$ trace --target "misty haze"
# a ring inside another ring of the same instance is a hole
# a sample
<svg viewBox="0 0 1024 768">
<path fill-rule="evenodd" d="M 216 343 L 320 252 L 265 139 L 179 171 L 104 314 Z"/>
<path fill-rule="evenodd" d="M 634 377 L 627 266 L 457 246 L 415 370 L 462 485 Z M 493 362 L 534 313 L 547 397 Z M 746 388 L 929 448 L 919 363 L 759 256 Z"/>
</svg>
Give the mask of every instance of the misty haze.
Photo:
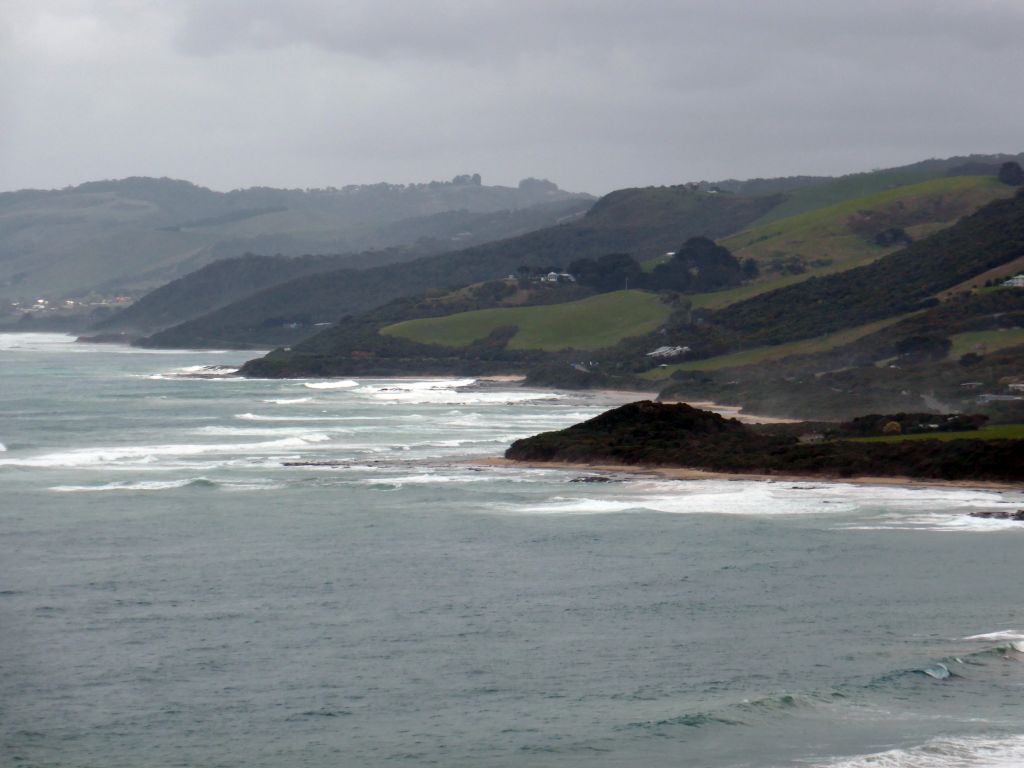
<svg viewBox="0 0 1024 768">
<path fill-rule="evenodd" d="M 0 765 L 49 767 L 608 766 L 743 768 L 995 768 L 1024 765 L 1024 625 L 1015 586 L 1024 576 L 1024 104 L 1018 94 L 1024 7 L 1013 0 L 837 3 L 805 0 L 476 2 L 44 0 L 0 5 L 0 531 L 6 544 L 0 598 Z"/>
</svg>

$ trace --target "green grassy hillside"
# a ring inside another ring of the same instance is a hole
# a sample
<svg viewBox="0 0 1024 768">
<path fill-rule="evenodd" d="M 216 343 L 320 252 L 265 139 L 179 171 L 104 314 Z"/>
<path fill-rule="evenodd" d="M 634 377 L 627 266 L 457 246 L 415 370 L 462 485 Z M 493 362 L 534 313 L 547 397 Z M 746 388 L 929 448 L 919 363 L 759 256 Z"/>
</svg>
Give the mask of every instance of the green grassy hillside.
<svg viewBox="0 0 1024 768">
<path fill-rule="evenodd" d="M 857 326 L 917 309 L 919 304 L 951 286 L 1019 257 L 1024 236 L 1024 193 L 1011 198 L 996 200 L 953 226 L 865 266 L 792 285 L 729 306 L 715 313 L 716 325 L 742 333 L 747 347 L 789 342 Z"/>
<path fill-rule="evenodd" d="M 993 200 L 1011 196 L 1015 190 L 992 177 L 971 176 L 935 179 L 887 190 L 754 227 L 721 241 L 739 258 L 755 258 L 763 270 L 775 262 L 795 255 L 809 264 L 817 260 L 828 260 L 835 265 L 854 263 L 882 255 L 896 247 L 881 248 L 872 241 L 875 234 L 889 228 L 903 228 L 911 235 L 929 234 L 943 225 L 949 225 Z"/>
<path fill-rule="evenodd" d="M 668 379 L 675 371 L 715 371 L 782 360 L 795 355 L 809 355 L 836 349 L 895 324 L 911 316 L 907 314 L 875 322 L 838 332 L 790 343 L 763 346 L 724 355 L 672 365 L 651 370 L 643 374 L 643 378 L 654 380 Z"/>
<path fill-rule="evenodd" d="M 957 166 L 966 167 L 971 164 L 996 166 L 1000 163 L 1008 160 L 1023 161 L 1022 155 L 990 155 L 931 160 L 900 167 L 846 175 L 826 182 L 806 186 L 789 192 L 787 201 L 755 222 L 756 226 L 780 220 L 839 203 L 875 194 L 898 187 L 917 184 L 924 181 L 942 178 L 948 173 L 956 173 Z"/>
<path fill-rule="evenodd" d="M 762 293 L 866 264 L 899 249 L 903 244 L 879 246 L 873 236 L 887 229 L 901 228 L 917 241 L 996 200 L 1013 196 L 1014 188 L 987 176 L 954 176 L 893 188 L 871 195 L 746 229 L 719 242 L 740 259 L 754 259 L 761 268 L 761 280 L 727 291 L 693 297 L 693 306 L 717 309 Z M 644 262 L 647 272 L 667 257 L 661 256 Z"/>
<path fill-rule="evenodd" d="M 631 290 L 602 294 L 570 303 L 541 306 L 487 309 L 434 318 L 417 319 L 394 324 L 381 329 L 381 333 L 421 343 L 461 348 L 485 338 L 496 329 L 514 326 L 518 329 L 507 345 L 509 349 L 537 349 L 547 351 L 570 349 L 589 350 L 612 346 L 623 339 L 654 331 L 668 316 L 671 310 L 656 294 Z"/>
<path fill-rule="evenodd" d="M 1024 328 L 1005 328 L 1000 330 L 991 330 L 968 332 L 952 335 L 950 339 L 952 345 L 947 359 L 958 359 L 967 353 L 984 354 L 1024 344 Z"/>
<path fill-rule="evenodd" d="M 874 242 L 874 235 L 886 229 L 901 228 L 916 239 L 939 231 L 990 202 L 1011 196 L 1015 190 L 991 177 L 963 176 L 934 179 L 888 190 L 745 230 L 719 241 L 740 259 L 753 258 L 761 268 L 761 279 L 728 290 L 690 296 L 693 308 L 719 309 L 767 292 L 868 264 L 897 249 L 902 245 L 880 246 Z M 657 257 L 644 263 L 645 270 L 649 271 L 666 257 Z"/>
</svg>

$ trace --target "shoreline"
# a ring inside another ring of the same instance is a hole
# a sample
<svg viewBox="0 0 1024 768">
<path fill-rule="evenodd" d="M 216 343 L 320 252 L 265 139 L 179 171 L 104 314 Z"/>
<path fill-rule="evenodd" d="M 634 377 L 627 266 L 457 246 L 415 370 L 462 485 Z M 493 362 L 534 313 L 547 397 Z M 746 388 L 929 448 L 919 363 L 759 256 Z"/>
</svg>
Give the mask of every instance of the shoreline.
<svg viewBox="0 0 1024 768">
<path fill-rule="evenodd" d="M 523 461 L 498 457 L 480 457 L 459 462 L 466 465 L 486 467 L 518 467 L 522 468 L 619 473 L 668 480 L 711 480 L 777 482 L 810 482 L 918 488 L 966 489 L 1003 491 L 1008 490 L 1024 491 L 1022 484 L 1009 482 L 981 480 L 945 480 L 938 478 L 916 478 L 904 476 L 863 476 L 845 477 L 821 475 L 734 473 L 706 470 L 697 468 L 650 465 L 633 465 L 595 462 L 535 461 Z"/>
</svg>

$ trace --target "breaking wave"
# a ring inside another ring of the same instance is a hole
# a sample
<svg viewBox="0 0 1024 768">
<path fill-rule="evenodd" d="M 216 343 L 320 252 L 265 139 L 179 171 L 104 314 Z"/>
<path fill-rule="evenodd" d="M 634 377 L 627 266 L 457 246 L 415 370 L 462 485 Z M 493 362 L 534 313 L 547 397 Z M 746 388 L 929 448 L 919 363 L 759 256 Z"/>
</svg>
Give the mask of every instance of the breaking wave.
<svg viewBox="0 0 1024 768">
<path fill-rule="evenodd" d="M 838 499 L 823 498 L 818 494 L 790 494 L 788 486 L 757 481 L 714 481 L 694 480 L 684 484 L 677 481 L 629 484 L 625 493 L 615 498 L 595 498 L 589 495 L 580 497 L 556 496 L 537 504 L 507 508 L 507 511 L 538 514 L 590 514 L 640 512 L 683 514 L 747 515 L 751 516 L 813 514 L 819 515 L 848 513 L 856 508 L 855 503 Z"/>
<path fill-rule="evenodd" d="M 854 757 L 813 764 L 812 768 L 1016 768 L 1024 764 L 1024 734 L 998 738 L 971 737 L 953 738 L 937 738 L 915 747 L 896 749 Z"/>
<path fill-rule="evenodd" d="M 353 388 L 358 386 L 358 382 L 351 380 L 340 380 L 338 381 L 316 382 L 305 382 L 303 386 L 310 389 L 320 390 L 347 389 Z"/>
<path fill-rule="evenodd" d="M 1003 630 L 995 632 L 975 635 L 964 638 L 967 641 L 1000 642 L 1006 642 L 1007 646 L 996 646 L 1000 650 L 1004 648 L 1011 649 L 1018 652 L 1024 652 L 1024 632 L 1016 630 Z"/>
<path fill-rule="evenodd" d="M 247 412 L 245 413 L 235 414 L 234 418 L 242 420 L 266 422 L 342 422 L 361 421 L 378 422 L 384 420 L 379 417 L 354 417 L 332 416 L 310 416 L 304 415 L 286 416 L 266 415 Z"/>
<path fill-rule="evenodd" d="M 116 491 L 154 491 L 167 490 L 187 487 L 200 488 L 216 488 L 219 484 L 206 478 L 196 478 L 164 481 L 115 482 L 96 485 L 63 485 L 50 487 L 50 491 L 63 492 L 93 492 Z"/>
<path fill-rule="evenodd" d="M 235 366 L 219 365 L 192 365 L 175 369 L 167 372 L 148 375 L 146 378 L 152 380 L 204 380 L 208 379 L 213 380 L 227 379 L 243 381 L 235 376 L 239 369 Z"/>
<path fill-rule="evenodd" d="M 253 481 L 245 482 L 216 480 L 200 477 L 162 481 L 127 481 L 90 485 L 64 485 L 52 486 L 49 490 L 62 493 L 135 491 L 133 492 L 162 491 L 180 489 L 216 489 L 226 491 L 252 491 L 275 490 L 285 487 L 284 484 L 271 481 Z"/>
<path fill-rule="evenodd" d="M 105 447 L 87 448 L 20 458 L 0 459 L 0 466 L 14 466 L 48 468 L 57 467 L 93 467 L 111 465 L 123 465 L 154 464 L 162 458 L 216 454 L 242 454 L 261 453 L 306 448 L 313 444 L 330 440 L 330 436 L 320 433 L 307 433 L 299 437 L 289 437 L 278 440 L 250 443 L 179 444 Z"/>
</svg>

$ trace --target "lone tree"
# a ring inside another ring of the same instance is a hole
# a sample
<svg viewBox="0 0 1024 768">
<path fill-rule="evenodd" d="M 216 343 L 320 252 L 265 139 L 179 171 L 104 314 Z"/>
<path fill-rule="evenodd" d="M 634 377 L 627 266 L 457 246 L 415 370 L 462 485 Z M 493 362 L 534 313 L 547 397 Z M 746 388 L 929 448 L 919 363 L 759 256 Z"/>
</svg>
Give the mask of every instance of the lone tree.
<svg viewBox="0 0 1024 768">
<path fill-rule="evenodd" d="M 1009 161 L 1002 164 L 998 173 L 998 180 L 1003 183 L 1012 186 L 1020 186 L 1024 185 L 1024 171 L 1020 164 L 1014 161 Z"/>
</svg>

